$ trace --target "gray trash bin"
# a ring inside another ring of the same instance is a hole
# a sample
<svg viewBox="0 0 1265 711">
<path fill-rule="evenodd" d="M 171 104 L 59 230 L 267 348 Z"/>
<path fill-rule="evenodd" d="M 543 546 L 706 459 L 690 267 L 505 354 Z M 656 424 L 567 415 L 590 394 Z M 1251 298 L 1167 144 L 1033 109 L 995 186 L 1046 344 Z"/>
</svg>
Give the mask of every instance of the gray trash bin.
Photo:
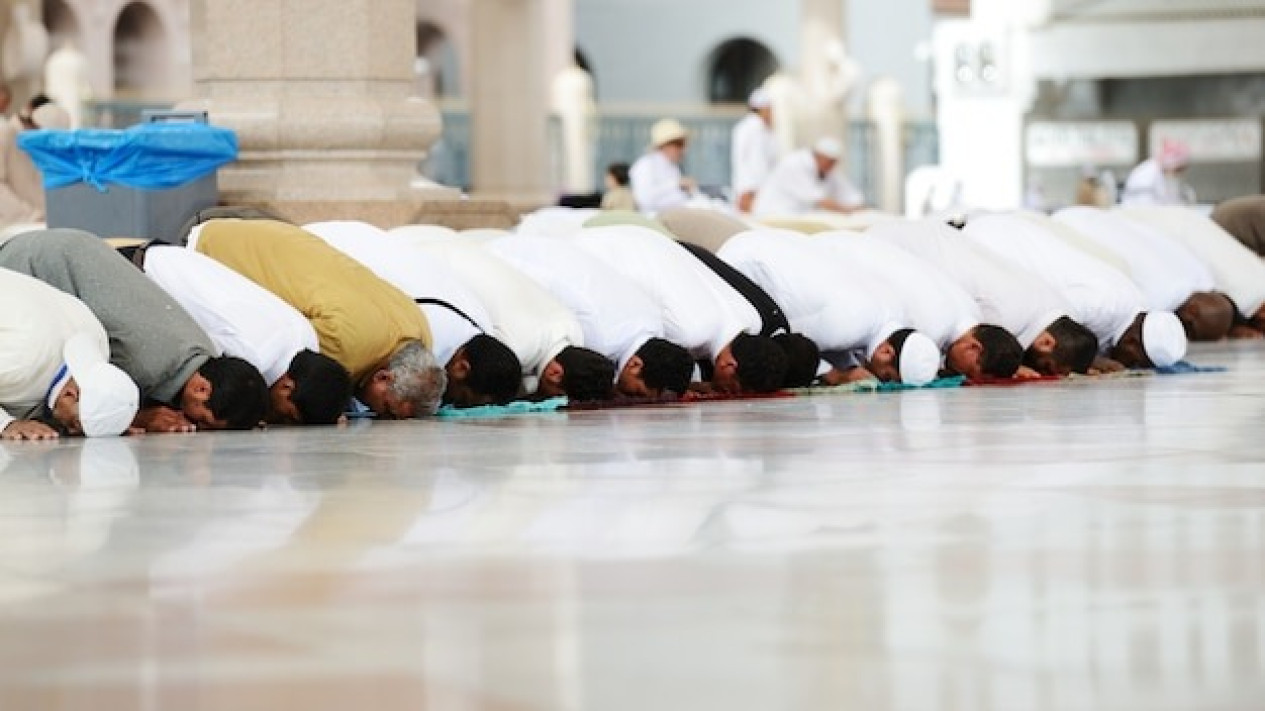
<svg viewBox="0 0 1265 711">
<path fill-rule="evenodd" d="M 49 227 L 64 227 L 81 229 L 103 237 L 136 237 L 178 243 L 182 227 L 196 212 L 218 204 L 218 187 L 215 171 L 193 181 L 173 188 L 157 190 L 138 189 L 111 183 L 106 185 L 104 192 L 84 182 L 46 190 L 46 221 Z M 146 112 L 144 119 L 150 122 L 195 121 L 207 123 L 206 112 Z"/>
</svg>

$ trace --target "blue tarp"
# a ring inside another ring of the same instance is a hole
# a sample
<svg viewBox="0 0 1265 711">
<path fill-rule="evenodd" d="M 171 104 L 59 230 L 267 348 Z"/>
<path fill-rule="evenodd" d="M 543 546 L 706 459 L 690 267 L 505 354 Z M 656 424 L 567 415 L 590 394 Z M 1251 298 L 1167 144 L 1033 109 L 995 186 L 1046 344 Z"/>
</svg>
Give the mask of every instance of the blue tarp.
<svg viewBox="0 0 1265 711">
<path fill-rule="evenodd" d="M 168 189 L 189 183 L 236 159 L 238 150 L 236 135 L 230 130 L 201 123 L 141 123 L 126 129 L 36 130 L 21 132 L 17 144 L 29 153 L 43 175 L 45 189 L 59 188 L 83 181 L 104 192 L 106 184 L 117 184 L 136 189 Z"/>
</svg>

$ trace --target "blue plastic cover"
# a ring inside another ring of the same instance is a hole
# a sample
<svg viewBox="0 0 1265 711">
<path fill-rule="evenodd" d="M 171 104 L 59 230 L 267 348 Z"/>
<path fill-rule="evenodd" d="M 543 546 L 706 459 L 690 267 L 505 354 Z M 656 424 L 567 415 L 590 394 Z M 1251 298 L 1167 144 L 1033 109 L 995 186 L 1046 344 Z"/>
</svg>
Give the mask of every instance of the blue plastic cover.
<svg viewBox="0 0 1265 711">
<path fill-rule="evenodd" d="M 140 189 L 168 189 L 191 182 L 236 159 L 239 149 L 234 131 L 201 123 L 141 123 L 125 129 L 36 130 L 21 132 L 17 144 L 28 153 L 42 173 L 45 189 L 59 188 L 83 181 L 104 192 L 109 183 Z"/>
</svg>

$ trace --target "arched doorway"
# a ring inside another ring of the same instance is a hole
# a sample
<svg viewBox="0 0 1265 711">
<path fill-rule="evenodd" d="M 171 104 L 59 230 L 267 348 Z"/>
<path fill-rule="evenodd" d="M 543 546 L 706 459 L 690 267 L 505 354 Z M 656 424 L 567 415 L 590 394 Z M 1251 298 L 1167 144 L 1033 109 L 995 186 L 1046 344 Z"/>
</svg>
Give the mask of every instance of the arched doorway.
<svg viewBox="0 0 1265 711">
<path fill-rule="evenodd" d="M 64 0 L 44 0 L 42 6 L 42 16 L 43 22 L 48 31 L 50 40 L 49 45 L 51 49 L 57 49 L 69 42 L 79 44 L 80 32 L 79 23 L 74 11 Z"/>
<path fill-rule="evenodd" d="M 167 34 L 158 16 L 149 4 L 142 2 L 133 2 L 125 7 L 118 17 L 114 32 L 114 88 L 116 96 L 123 98 L 144 98 L 161 95 L 166 88 L 167 71 L 172 62 Z"/>
<path fill-rule="evenodd" d="M 435 24 L 425 21 L 419 21 L 416 30 L 416 50 L 415 71 L 420 89 L 424 95 L 435 97 L 457 97 L 461 95 L 460 82 L 459 63 L 456 51 L 443 30 Z"/>
<path fill-rule="evenodd" d="M 724 42 L 711 55 L 708 70 L 708 98 L 711 103 L 745 103 L 750 93 L 779 68 L 779 63 L 771 51 L 760 42 L 747 38 L 736 38 Z"/>
</svg>

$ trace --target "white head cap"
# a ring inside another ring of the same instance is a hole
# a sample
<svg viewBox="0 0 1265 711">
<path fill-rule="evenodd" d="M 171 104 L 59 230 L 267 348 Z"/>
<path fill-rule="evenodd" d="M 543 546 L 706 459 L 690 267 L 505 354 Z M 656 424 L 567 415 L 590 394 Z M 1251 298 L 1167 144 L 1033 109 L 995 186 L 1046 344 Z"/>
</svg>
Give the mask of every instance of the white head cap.
<svg viewBox="0 0 1265 711">
<path fill-rule="evenodd" d="M 84 434 L 89 437 L 118 435 L 127 431 L 139 409 L 139 393 L 136 385 L 123 371 L 109 363 L 107 354 L 103 353 L 91 334 L 81 333 L 68 340 L 64 347 L 63 354 L 69 377 L 75 380 L 79 389 L 79 418 Z M 62 382 L 49 393 L 49 405 L 51 409 L 64 386 Z"/>
<path fill-rule="evenodd" d="M 1143 318 L 1142 331 L 1142 343 L 1148 359 L 1157 367 L 1162 368 L 1170 366 L 1181 360 L 1186 353 L 1188 342 L 1183 326 L 1177 316 L 1170 312 L 1150 312 Z"/>
<path fill-rule="evenodd" d="M 753 90 L 748 99 L 748 106 L 752 109 L 762 109 L 771 107 L 772 103 L 771 97 L 766 89 L 761 87 Z"/>
<path fill-rule="evenodd" d="M 918 332 L 913 332 L 908 335 L 901 348 L 898 366 L 902 383 L 919 386 L 932 382 L 936 377 L 939 370 L 941 359 L 940 350 L 930 338 Z"/>
<path fill-rule="evenodd" d="M 837 161 L 841 159 L 843 154 L 843 147 L 840 141 L 836 138 L 827 136 L 819 139 L 813 144 L 813 152 L 824 157 L 832 159 Z"/>
<path fill-rule="evenodd" d="M 679 140 L 684 140 L 688 138 L 688 130 L 676 119 L 667 118 L 659 120 L 651 128 L 651 143 L 654 148 L 659 148 L 669 143 Z"/>
</svg>

